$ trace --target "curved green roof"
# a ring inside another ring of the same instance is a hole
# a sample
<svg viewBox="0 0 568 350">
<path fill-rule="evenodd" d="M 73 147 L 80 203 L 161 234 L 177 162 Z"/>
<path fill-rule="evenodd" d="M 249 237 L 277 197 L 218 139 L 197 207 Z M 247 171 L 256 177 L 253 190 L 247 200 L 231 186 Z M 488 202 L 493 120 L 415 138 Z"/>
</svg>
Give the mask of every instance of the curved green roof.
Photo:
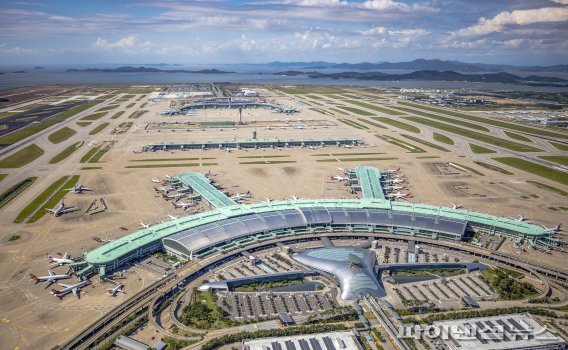
<svg viewBox="0 0 568 350">
<path fill-rule="evenodd" d="M 546 230 L 540 226 L 507 218 L 460 209 L 455 209 L 424 204 L 417 204 L 405 202 L 394 202 L 387 200 L 367 198 L 361 199 L 305 199 L 256 203 L 250 204 L 221 207 L 214 210 L 184 217 L 171 221 L 161 223 L 146 229 L 143 229 L 104 245 L 86 254 L 85 259 L 88 263 L 105 265 L 110 264 L 122 257 L 127 256 L 140 248 L 187 229 L 233 217 L 258 213 L 303 208 L 317 207 L 336 208 L 373 208 L 422 214 L 472 222 L 492 227 L 538 238 L 547 234 Z"/>
</svg>

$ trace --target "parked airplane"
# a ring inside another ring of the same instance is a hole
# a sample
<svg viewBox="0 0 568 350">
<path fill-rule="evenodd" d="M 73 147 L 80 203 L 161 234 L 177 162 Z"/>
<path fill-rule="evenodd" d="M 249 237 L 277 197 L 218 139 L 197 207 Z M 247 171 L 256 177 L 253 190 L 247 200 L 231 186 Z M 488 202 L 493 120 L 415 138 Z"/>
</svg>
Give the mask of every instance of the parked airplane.
<svg viewBox="0 0 568 350">
<path fill-rule="evenodd" d="M 162 187 L 158 188 L 154 187 L 154 190 L 158 193 L 168 193 L 175 190 L 175 188 L 171 187 Z"/>
<path fill-rule="evenodd" d="M 57 281 L 57 280 L 70 278 L 71 276 L 67 274 L 59 275 L 54 274 L 51 270 L 48 270 L 49 275 L 47 276 L 39 276 L 39 277 L 35 275 L 30 273 L 30 280 L 35 280 L 36 285 L 39 282 L 44 282 L 46 285 L 45 289 L 46 288 L 50 286 Z"/>
<path fill-rule="evenodd" d="M 238 201 L 251 197 L 251 194 L 249 190 L 248 192 L 244 194 L 240 194 L 238 193 L 235 195 L 230 197 L 230 199 L 231 199 L 238 202 Z"/>
<path fill-rule="evenodd" d="M 63 289 L 59 290 L 52 289 L 52 290 L 51 294 L 61 299 L 65 295 L 72 292 L 79 300 L 80 298 L 80 289 L 85 286 L 91 283 L 89 280 L 83 280 L 75 284 L 70 285 L 62 284 L 58 284 L 63 287 L 65 287 Z"/>
<path fill-rule="evenodd" d="M 165 174 L 165 178 L 169 180 L 173 179 L 171 178 L 173 177 L 167 174 Z"/>
<path fill-rule="evenodd" d="M 409 194 L 403 193 L 401 193 L 400 191 L 396 193 L 387 194 L 386 197 L 393 199 L 398 199 L 405 198 L 409 196 Z"/>
<path fill-rule="evenodd" d="M 186 196 L 186 194 L 185 193 L 181 193 L 170 195 L 163 193 L 162 192 L 162 197 L 167 200 L 172 200 L 177 201 L 182 198 Z"/>
<path fill-rule="evenodd" d="M 154 183 L 162 183 L 162 180 L 155 178 L 157 179 L 152 178 L 151 181 Z"/>
<path fill-rule="evenodd" d="M 93 190 L 88 188 L 82 184 L 78 184 L 80 185 L 76 185 L 74 188 L 66 189 L 67 191 L 76 193 L 77 194 L 82 194 L 84 190 L 85 191 L 91 191 Z"/>
<path fill-rule="evenodd" d="M 562 230 L 561 225 L 561 223 L 556 226 L 551 228 L 550 228 L 543 226 L 547 232 L 551 232 L 555 233 L 560 231 Z"/>
<path fill-rule="evenodd" d="M 401 184 L 405 182 L 405 180 L 398 178 L 394 178 L 396 179 L 389 179 L 385 180 L 386 183 L 393 184 Z"/>
<path fill-rule="evenodd" d="M 66 251 L 62 258 L 55 258 L 51 256 L 53 255 L 48 254 L 47 257 L 48 259 L 51 263 L 55 263 L 55 265 L 61 266 L 65 264 L 70 264 L 74 262 L 74 261 L 70 259 L 70 257 Z"/>
<path fill-rule="evenodd" d="M 178 217 L 168 214 L 167 216 L 172 220 L 177 220 L 178 218 Z"/>
<path fill-rule="evenodd" d="M 140 223 L 141 227 L 145 229 L 150 227 L 150 225 L 148 224 L 144 224 L 141 220 Z"/>
<path fill-rule="evenodd" d="M 122 293 L 127 294 L 121 289 L 125 286 L 123 284 L 119 283 L 113 288 L 109 289 L 106 290 L 109 292 L 109 295 L 114 297 L 118 293 Z"/>
<path fill-rule="evenodd" d="M 345 169 L 338 167 L 337 170 L 341 172 L 346 173 L 347 171 Z"/>
<path fill-rule="evenodd" d="M 349 179 L 348 177 L 344 177 L 337 175 L 333 176 L 331 176 L 332 181 L 333 180 L 342 181 L 348 181 Z"/>
<path fill-rule="evenodd" d="M 60 204 L 55 207 L 50 209 L 46 208 L 46 210 L 52 214 L 57 217 L 66 213 L 73 212 L 79 210 L 78 208 L 70 206 L 65 206 L 64 201 L 63 199 Z"/>
<path fill-rule="evenodd" d="M 383 188 L 388 191 L 395 190 L 399 190 L 406 189 L 406 187 L 404 186 L 387 186 Z"/>
<path fill-rule="evenodd" d="M 400 168 L 396 168 L 398 169 L 389 169 L 381 170 L 381 172 L 387 174 L 391 174 L 396 173 L 400 171 Z"/>
<path fill-rule="evenodd" d="M 185 210 L 192 206 L 196 205 L 196 203 L 194 202 L 182 203 L 184 202 L 172 202 L 172 205 L 176 208 L 180 208 Z"/>
<path fill-rule="evenodd" d="M 522 214 L 518 217 L 520 218 L 517 218 L 517 221 L 522 222 L 526 221 L 528 219 L 523 215 Z"/>
<path fill-rule="evenodd" d="M 463 208 L 463 206 L 459 204 L 452 204 L 452 208 L 454 209 L 458 209 Z"/>
</svg>

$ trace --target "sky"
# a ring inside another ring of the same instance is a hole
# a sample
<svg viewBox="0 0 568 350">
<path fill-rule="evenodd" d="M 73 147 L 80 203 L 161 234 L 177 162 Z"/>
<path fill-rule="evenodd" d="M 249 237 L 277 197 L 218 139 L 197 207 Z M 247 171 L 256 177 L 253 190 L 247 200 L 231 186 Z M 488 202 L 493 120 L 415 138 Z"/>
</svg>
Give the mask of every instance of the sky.
<svg viewBox="0 0 568 350">
<path fill-rule="evenodd" d="M 13 1 L 0 0 L 0 64 L 135 64 L 154 63 L 203 64 L 258 63 L 277 61 L 382 62 L 410 61 L 419 58 L 519 65 L 541 65 L 568 64 L 568 0 L 239 0 L 207 0 L 195 1 L 167 0 L 90 0 Z"/>
</svg>

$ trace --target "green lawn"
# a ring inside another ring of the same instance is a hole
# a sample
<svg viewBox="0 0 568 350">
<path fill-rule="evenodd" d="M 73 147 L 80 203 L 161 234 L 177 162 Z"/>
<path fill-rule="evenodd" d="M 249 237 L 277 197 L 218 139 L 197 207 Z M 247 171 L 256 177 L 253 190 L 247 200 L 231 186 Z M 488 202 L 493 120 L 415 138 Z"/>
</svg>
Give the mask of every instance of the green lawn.
<svg viewBox="0 0 568 350">
<path fill-rule="evenodd" d="M 303 85 L 298 86 L 280 87 L 278 89 L 286 93 L 291 94 L 325 94 L 323 95 L 330 94 L 336 94 L 345 92 L 345 90 L 341 88 L 333 86 L 321 86 Z"/>
<path fill-rule="evenodd" d="M 6 205 L 15 198 L 33 183 L 38 177 L 29 177 L 19 182 L 11 187 L 7 190 L 0 194 L 0 209 Z"/>
<path fill-rule="evenodd" d="M 375 105 L 359 101 L 351 100 L 344 101 L 362 107 L 376 111 L 386 114 L 395 116 L 400 115 L 404 115 L 405 113 L 395 110 Z"/>
<path fill-rule="evenodd" d="M 479 161 L 474 161 L 474 163 L 483 167 L 487 169 L 495 171 L 501 173 L 505 175 L 514 175 L 513 173 L 500 167 L 495 166 L 495 165 Z"/>
<path fill-rule="evenodd" d="M 94 135 L 100 132 L 104 129 L 110 124 L 108 123 L 102 123 L 89 132 L 89 135 Z"/>
<path fill-rule="evenodd" d="M 373 116 L 374 114 L 370 112 L 365 111 L 357 108 L 344 106 L 336 106 L 339 108 L 350 112 L 353 113 L 364 116 Z"/>
<path fill-rule="evenodd" d="M 217 163 L 186 163 L 170 164 L 166 164 L 163 163 L 159 164 L 153 164 L 135 165 L 125 166 L 125 168 L 158 168 L 179 167 L 194 167 L 202 165 L 202 166 L 211 165 L 217 165 Z"/>
<path fill-rule="evenodd" d="M 333 159 L 335 158 L 329 159 L 319 159 L 315 161 L 318 162 L 351 162 L 358 161 L 362 162 L 367 161 L 371 161 L 392 160 L 396 160 L 399 158 L 395 157 L 353 157 L 351 158 L 341 158 Z"/>
<path fill-rule="evenodd" d="M 503 121 L 496 119 L 489 118 L 483 117 L 479 117 L 450 110 L 426 106 L 419 104 L 404 102 L 398 102 L 401 104 L 445 114 L 461 118 L 505 128 L 537 135 L 561 138 L 568 139 L 568 134 L 563 134 L 554 132 L 544 129 L 539 129 L 526 126 Z"/>
<path fill-rule="evenodd" d="M 472 152 L 476 154 L 483 154 L 492 153 L 496 153 L 496 151 L 482 146 L 470 143 L 469 146 Z"/>
<path fill-rule="evenodd" d="M 423 149 L 419 147 L 399 139 L 390 136 L 376 135 L 375 134 L 376 137 L 381 139 L 385 141 L 400 147 L 408 151 L 408 153 L 424 153 L 427 152 Z"/>
<path fill-rule="evenodd" d="M 566 166 L 568 166 L 568 157 L 566 156 L 539 156 L 539 158 L 549 161 L 553 162 Z"/>
<path fill-rule="evenodd" d="M 92 122 L 76 122 L 77 125 L 83 127 L 84 127 L 88 126 L 92 124 Z"/>
<path fill-rule="evenodd" d="M 55 164 L 63 160 L 69 156 L 75 151 L 80 148 L 81 145 L 82 147 L 83 141 L 81 141 L 71 145 L 55 156 L 48 162 L 51 164 Z"/>
<path fill-rule="evenodd" d="M 51 143 L 56 144 L 64 141 L 76 134 L 76 131 L 72 129 L 67 127 L 64 127 L 54 132 L 48 136 L 48 139 Z"/>
<path fill-rule="evenodd" d="M 139 111 L 132 112 L 128 117 L 128 119 L 134 119 L 138 118 L 142 115 L 148 111 L 146 110 L 137 110 Z"/>
<path fill-rule="evenodd" d="M 568 145 L 560 143 L 549 141 L 550 144 L 556 148 L 562 151 L 568 151 Z"/>
<path fill-rule="evenodd" d="M 327 107 L 331 110 L 342 115 L 347 115 L 347 113 L 336 108 L 329 107 Z"/>
<path fill-rule="evenodd" d="M 97 146 L 93 147 L 81 158 L 80 163 L 94 163 L 98 162 L 103 155 L 107 152 L 108 152 L 110 146 L 106 145 L 99 145 L 101 146 Z"/>
<path fill-rule="evenodd" d="M 529 181 L 531 180 L 525 182 L 530 183 L 539 188 L 548 190 L 555 193 L 565 197 L 568 197 L 568 192 L 565 191 L 555 187 L 542 183 L 535 181 Z"/>
<path fill-rule="evenodd" d="M 499 162 L 507 165 L 548 179 L 568 186 L 568 177 L 564 172 L 553 169 L 552 168 L 522 159 L 513 157 L 498 157 L 493 159 Z"/>
<path fill-rule="evenodd" d="M 73 188 L 77 183 L 79 179 L 79 175 L 72 175 L 63 185 L 60 189 L 56 191 L 54 195 L 51 196 L 48 201 L 39 208 L 39 210 L 34 213 L 28 221 L 27 223 L 32 223 L 38 220 L 42 217 L 47 213 L 46 209 L 55 207 L 68 192 L 68 188 Z"/>
<path fill-rule="evenodd" d="M 396 120 L 386 117 L 372 117 L 372 119 L 391 126 L 402 129 L 406 131 L 416 133 L 420 133 L 420 129 L 412 125 Z"/>
<path fill-rule="evenodd" d="M 49 198 L 53 196 L 54 192 L 68 180 L 69 176 L 64 176 L 58 180 L 53 183 L 48 187 L 41 193 L 30 202 L 18 215 L 14 221 L 15 223 L 19 223 L 23 222 L 26 218 L 37 210 L 39 206 Z"/>
<path fill-rule="evenodd" d="M 508 137 L 519 141 L 528 142 L 533 142 L 533 140 L 529 138 L 519 134 L 507 131 L 504 131 L 504 132 Z"/>
<path fill-rule="evenodd" d="M 406 119 L 448 132 L 456 134 L 461 136 L 470 138 L 514 151 L 525 152 L 540 152 L 543 150 L 530 146 L 507 140 L 482 133 L 457 127 L 452 125 L 450 125 L 419 117 L 406 117 Z"/>
<path fill-rule="evenodd" d="M 24 148 L 1 160 L 0 161 L 0 168 L 19 168 L 33 161 L 43 155 L 44 151 L 39 147 L 35 143 Z"/>
<path fill-rule="evenodd" d="M 99 112 L 97 113 L 91 114 L 80 118 L 80 120 L 84 120 L 91 121 L 97 120 L 101 118 L 105 115 L 106 115 L 106 112 Z"/>
<path fill-rule="evenodd" d="M 450 138 L 445 135 L 435 132 L 433 134 L 433 139 L 436 141 L 444 143 L 450 145 L 454 145 L 454 141 Z"/>
<path fill-rule="evenodd" d="M 483 126 L 463 121 L 463 120 L 452 118 L 442 116 L 426 112 L 402 107 L 395 107 L 398 109 L 410 113 L 422 116 L 452 124 L 454 124 L 473 129 L 486 132 L 490 132 L 490 130 Z"/>
<path fill-rule="evenodd" d="M 110 110 L 115 109 L 119 107 L 119 104 L 111 104 L 97 110 L 97 112 L 105 112 Z"/>
<path fill-rule="evenodd" d="M 382 125 L 366 119 L 362 118 L 358 118 L 358 120 L 365 123 L 378 128 L 383 129 L 387 129 L 386 127 Z"/>
<path fill-rule="evenodd" d="M 116 113 L 112 116 L 111 115 L 111 119 L 116 119 L 123 115 L 126 112 L 124 111 L 120 111 Z"/>
<path fill-rule="evenodd" d="M 7 174 L 0 174 L 0 181 L 1 181 L 9 175 Z"/>
<path fill-rule="evenodd" d="M 424 145 L 441 151 L 446 152 L 450 152 L 450 150 L 438 145 L 424 140 L 418 137 L 416 137 L 408 135 L 401 134 L 401 136 L 402 136 L 409 139 L 413 141 Z"/>
<path fill-rule="evenodd" d="M 463 165 L 455 162 L 451 162 L 454 164 L 471 172 L 472 173 L 482 176 L 486 176 L 484 174 L 480 172 L 475 169 L 468 166 Z"/>
<path fill-rule="evenodd" d="M 131 103 L 127 105 L 126 108 L 131 108 L 135 106 L 135 103 Z"/>
<path fill-rule="evenodd" d="M 366 126 L 351 120 L 347 119 L 336 119 L 339 121 L 345 124 L 353 127 L 359 129 L 368 129 L 368 127 Z"/>
</svg>

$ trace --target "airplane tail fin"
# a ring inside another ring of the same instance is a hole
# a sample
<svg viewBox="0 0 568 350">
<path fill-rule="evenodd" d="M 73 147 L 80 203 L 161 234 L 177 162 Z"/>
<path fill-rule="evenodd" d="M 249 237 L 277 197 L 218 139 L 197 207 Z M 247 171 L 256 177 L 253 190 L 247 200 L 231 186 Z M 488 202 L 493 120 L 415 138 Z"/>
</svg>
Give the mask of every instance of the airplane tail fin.
<svg viewBox="0 0 568 350">
<path fill-rule="evenodd" d="M 51 260 L 54 258 L 50 255 L 52 254 L 47 254 L 47 259 Z"/>
<path fill-rule="evenodd" d="M 30 278 L 32 278 L 29 280 L 34 280 L 36 281 L 36 285 L 39 281 L 39 278 L 33 274 L 30 274 Z"/>
<path fill-rule="evenodd" d="M 55 289 L 52 289 L 51 292 L 51 294 L 61 299 L 62 295 L 63 294 L 59 291 Z"/>
</svg>

